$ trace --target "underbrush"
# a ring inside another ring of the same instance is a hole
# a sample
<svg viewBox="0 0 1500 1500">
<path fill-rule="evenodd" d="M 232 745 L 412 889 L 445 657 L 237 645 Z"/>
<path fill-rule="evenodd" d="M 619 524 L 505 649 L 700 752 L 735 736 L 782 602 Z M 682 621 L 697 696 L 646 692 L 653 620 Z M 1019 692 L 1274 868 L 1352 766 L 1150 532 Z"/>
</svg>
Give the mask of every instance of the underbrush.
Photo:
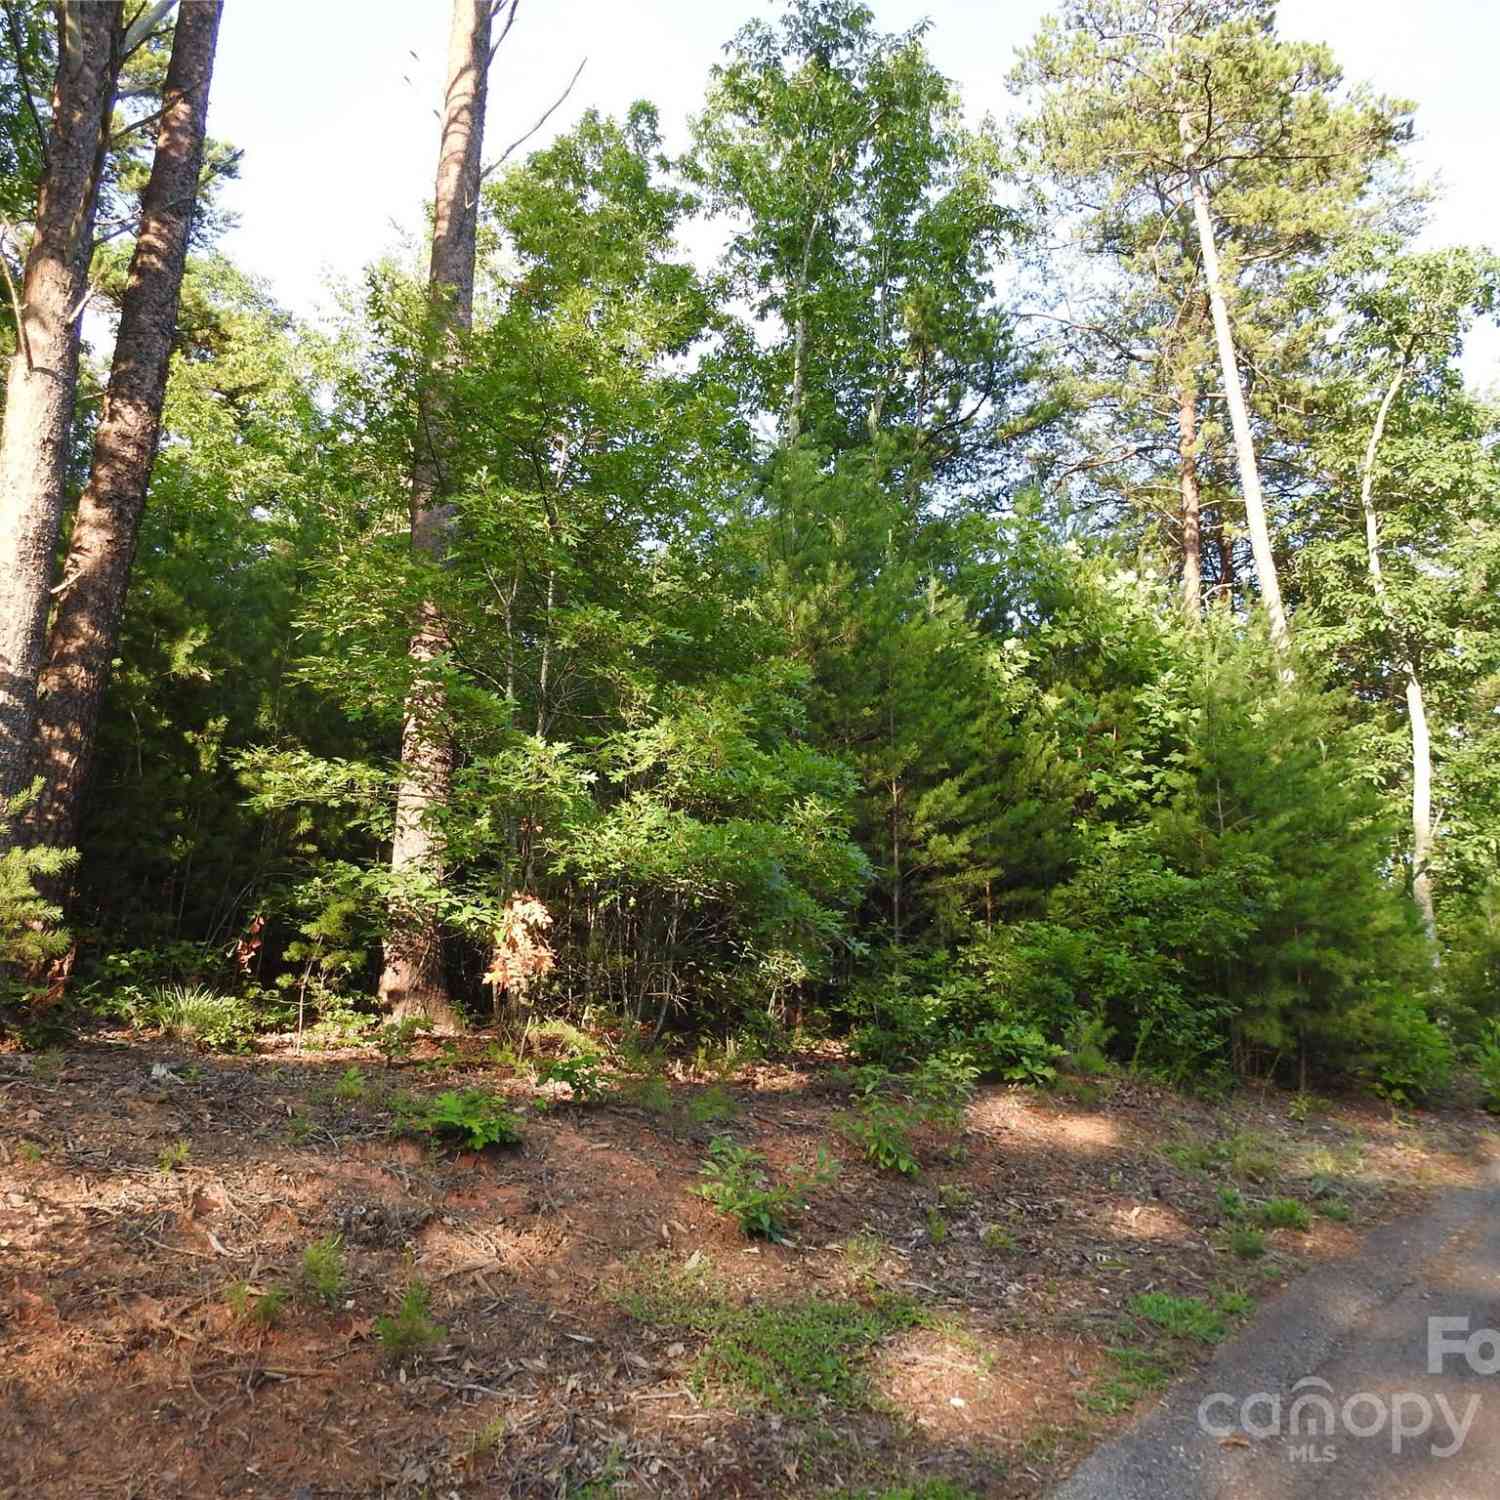
<svg viewBox="0 0 1500 1500">
<path fill-rule="evenodd" d="M 869 1388 L 860 1363 L 885 1337 L 925 1322 L 919 1306 L 905 1298 L 878 1296 L 865 1301 L 820 1298 L 744 1304 L 732 1300 L 721 1286 L 718 1272 L 701 1252 L 678 1268 L 659 1256 L 635 1264 L 613 1294 L 619 1305 L 638 1322 L 698 1335 L 703 1344 L 690 1369 L 690 1384 L 700 1394 L 720 1396 L 733 1404 L 764 1408 L 786 1416 L 807 1416 L 825 1408 L 856 1409 L 868 1403 Z"/>
</svg>

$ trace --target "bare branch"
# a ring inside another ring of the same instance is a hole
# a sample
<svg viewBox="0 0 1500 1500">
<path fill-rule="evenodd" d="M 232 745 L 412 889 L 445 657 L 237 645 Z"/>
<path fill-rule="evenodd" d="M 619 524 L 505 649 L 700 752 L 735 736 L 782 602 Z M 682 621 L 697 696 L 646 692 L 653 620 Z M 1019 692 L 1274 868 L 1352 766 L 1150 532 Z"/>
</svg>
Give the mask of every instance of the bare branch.
<svg viewBox="0 0 1500 1500">
<path fill-rule="evenodd" d="M 506 162 L 520 147 L 537 134 L 555 112 L 565 101 L 571 93 L 588 60 L 586 56 L 580 63 L 568 85 L 557 99 L 540 117 L 531 128 L 504 150 L 497 159 L 483 169 L 481 176 L 481 181 Z"/>
<path fill-rule="evenodd" d="M 500 35 L 492 45 L 489 53 L 488 62 L 492 63 L 500 47 L 507 38 L 514 23 L 519 0 L 510 0 L 509 12 L 502 29 Z M 494 0 L 491 13 L 492 19 L 500 14 L 505 7 L 505 0 Z"/>
</svg>

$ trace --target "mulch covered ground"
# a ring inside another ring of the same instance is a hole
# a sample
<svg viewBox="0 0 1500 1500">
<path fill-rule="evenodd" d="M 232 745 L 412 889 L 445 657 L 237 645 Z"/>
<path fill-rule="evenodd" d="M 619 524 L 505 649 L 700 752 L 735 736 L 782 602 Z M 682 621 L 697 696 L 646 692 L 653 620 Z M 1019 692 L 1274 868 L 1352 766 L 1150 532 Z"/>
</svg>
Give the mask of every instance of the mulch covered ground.
<svg viewBox="0 0 1500 1500">
<path fill-rule="evenodd" d="M 0 1057 L 0 1497 L 351 1496 L 733 1496 L 875 1494 L 943 1479 L 977 1496 L 1036 1496 L 1130 1415 L 1111 1350 L 1133 1341 L 1179 1363 L 1194 1356 L 1131 1319 L 1131 1298 L 1155 1289 L 1228 1307 L 1275 1289 L 1309 1260 L 1347 1255 L 1375 1221 L 1414 1208 L 1437 1186 L 1471 1180 L 1489 1134 L 1479 1115 L 1395 1112 L 1367 1101 L 1327 1103 L 1295 1121 L 1289 1095 L 1249 1091 L 1217 1108 L 1121 1078 L 1088 1085 L 1082 1098 L 981 1087 L 959 1142 L 927 1141 L 917 1179 L 876 1171 L 835 1128 L 850 1100 L 830 1058 L 744 1069 L 719 1081 L 669 1069 L 662 1082 L 589 1106 L 543 1096 L 477 1037 L 387 1070 L 372 1053 L 219 1055 L 108 1035 L 59 1055 Z M 790 1405 L 759 1394 L 705 1354 L 711 1336 L 689 1319 L 640 1318 L 639 1294 L 692 1284 L 732 1307 L 903 1307 L 888 1331 L 848 1352 L 824 1393 Z M 840 1166 L 785 1245 L 751 1241 L 693 1192 L 710 1138 L 721 1133 L 759 1149 L 783 1175 L 827 1152 Z M 526 1116 L 521 1148 L 457 1154 L 398 1133 L 391 1095 L 460 1087 L 504 1092 Z M 1255 1260 L 1231 1252 L 1229 1186 L 1249 1204 L 1280 1193 L 1342 1208 L 1303 1231 L 1273 1230 Z M 377 1334 L 415 1280 L 426 1286 L 438 1333 L 428 1349 L 394 1357 Z M 308 1244 L 338 1235 L 346 1283 L 332 1305 L 307 1294 L 300 1267 Z M 363 1069 L 362 1098 L 337 1099 L 333 1087 L 352 1065 Z M 266 1325 L 245 1310 L 279 1289 L 287 1301 Z"/>
</svg>

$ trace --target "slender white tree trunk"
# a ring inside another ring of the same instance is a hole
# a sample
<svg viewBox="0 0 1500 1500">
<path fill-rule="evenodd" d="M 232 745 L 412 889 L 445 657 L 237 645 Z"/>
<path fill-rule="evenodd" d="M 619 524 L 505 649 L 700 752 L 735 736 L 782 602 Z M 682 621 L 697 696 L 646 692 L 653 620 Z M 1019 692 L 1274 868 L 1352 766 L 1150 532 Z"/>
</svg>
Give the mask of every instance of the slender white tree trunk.
<svg viewBox="0 0 1500 1500">
<path fill-rule="evenodd" d="M 1191 194 L 1226 399 L 1228 404 L 1249 536 L 1273 644 L 1283 657 L 1289 651 L 1291 640 L 1277 573 L 1251 429 L 1223 287 L 1208 194 L 1197 168 L 1189 167 Z M 1184 115 L 1182 128 L 1189 129 Z"/>
<path fill-rule="evenodd" d="M 1429 868 L 1434 839 L 1431 806 L 1432 768 L 1430 733 L 1422 687 L 1413 661 L 1405 655 L 1400 663 L 1406 679 L 1405 694 L 1411 736 L 1412 772 L 1412 893 L 1426 929 L 1435 965 L 1439 960 L 1435 910 Z M 1364 455 L 1361 476 L 1361 502 L 1365 528 L 1368 567 L 1373 591 L 1388 622 L 1394 624 L 1394 615 L 1384 578 L 1380 551 L 1378 519 L 1373 500 L 1374 468 L 1389 414 L 1406 377 L 1409 361 L 1404 358 L 1382 399 Z"/>
</svg>

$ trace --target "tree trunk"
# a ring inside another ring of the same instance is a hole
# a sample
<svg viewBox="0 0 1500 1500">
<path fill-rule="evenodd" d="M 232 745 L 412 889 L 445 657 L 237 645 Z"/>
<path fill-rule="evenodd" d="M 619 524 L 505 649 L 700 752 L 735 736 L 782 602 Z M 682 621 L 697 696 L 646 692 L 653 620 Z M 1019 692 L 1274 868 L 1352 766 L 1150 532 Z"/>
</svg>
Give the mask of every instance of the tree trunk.
<svg viewBox="0 0 1500 1500">
<path fill-rule="evenodd" d="M 432 316 L 439 352 L 454 333 L 471 327 L 483 136 L 494 0 L 454 0 L 446 91 L 434 199 L 434 224 L 429 283 Z M 393 874 L 424 875 L 439 884 L 444 876 L 444 851 L 430 814 L 447 801 L 454 763 L 443 686 L 433 667 L 448 651 L 450 634 L 439 607 L 424 602 L 409 648 L 415 678 L 406 702 L 392 859 Z M 418 1017 L 448 1029 L 462 1023 L 449 998 L 442 962 L 441 928 L 435 916 L 399 901 L 393 911 L 380 987 L 381 1001 L 399 1017 Z M 411 545 L 415 552 L 437 563 L 444 558 L 453 511 L 448 499 L 452 484 L 442 450 L 447 421 L 436 380 L 420 396 L 419 434 L 411 481 Z"/>
<path fill-rule="evenodd" d="M 119 636 L 125 600 L 160 431 L 162 411 L 205 142 L 207 108 L 223 0 L 182 0 L 174 35 L 153 164 L 142 202 L 142 217 L 123 300 L 110 377 L 95 441 L 90 475 L 78 505 L 39 689 L 34 766 L 44 781 L 29 820 L 39 842 L 59 846 L 75 844 L 92 759 L 99 714 Z"/>
<path fill-rule="evenodd" d="M 1181 498 L 1182 605 L 1184 613 L 1190 621 L 1196 621 L 1200 616 L 1202 587 L 1201 533 L 1201 499 L 1197 463 L 1197 425 L 1196 394 L 1190 377 L 1184 374 L 1178 385 L 1179 422 L 1179 475 Z"/>
<path fill-rule="evenodd" d="M 1431 807 L 1432 768 L 1430 734 L 1421 682 L 1409 653 L 1403 653 L 1401 662 L 1412 745 L 1412 894 L 1423 921 L 1435 966 L 1440 959 L 1429 867 L 1433 842 Z M 1361 501 L 1366 535 L 1368 568 L 1374 593 L 1388 624 L 1396 624 L 1384 578 L 1379 545 L 1378 517 L 1372 500 L 1375 462 L 1391 408 L 1405 380 L 1410 357 L 1404 358 L 1384 395 L 1364 455 L 1361 476 Z"/>
<path fill-rule="evenodd" d="M 1250 541 L 1274 647 L 1285 658 L 1291 643 L 1272 547 L 1250 423 L 1224 293 L 1208 197 L 1199 172 L 1190 166 L 1191 195 L 1226 399 L 1228 403 Z M 1184 133 L 1189 128 L 1183 116 Z"/>
<path fill-rule="evenodd" d="M 46 167 L 38 196 L 35 232 L 26 263 L 17 317 L 18 348 L 10 361 L 0 453 L 0 796 L 12 796 L 28 784 L 38 675 L 42 663 L 50 589 L 61 518 L 76 390 L 80 318 L 87 290 L 99 185 L 123 41 L 118 0 L 65 0 L 58 5 L 59 53 Z M 0 845 L 12 835 L 0 817 Z"/>
</svg>

